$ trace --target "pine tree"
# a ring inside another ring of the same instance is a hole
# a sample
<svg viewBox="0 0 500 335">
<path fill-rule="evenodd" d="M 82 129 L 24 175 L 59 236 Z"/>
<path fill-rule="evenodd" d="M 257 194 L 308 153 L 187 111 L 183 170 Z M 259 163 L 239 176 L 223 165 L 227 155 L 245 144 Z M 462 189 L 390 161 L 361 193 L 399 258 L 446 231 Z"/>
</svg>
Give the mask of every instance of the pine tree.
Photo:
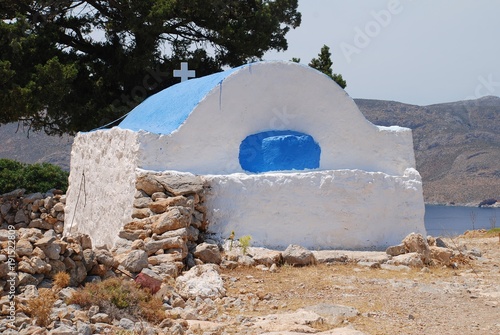
<svg viewBox="0 0 500 335">
<path fill-rule="evenodd" d="M 313 58 L 308 65 L 313 68 L 317 69 L 318 71 L 322 72 L 331 78 L 340 86 L 344 89 L 346 86 L 346 81 L 343 79 L 341 74 L 336 74 L 332 72 L 332 68 L 333 64 L 331 57 L 330 48 L 325 44 L 321 49 L 320 53 L 318 54 L 318 58 Z"/>
</svg>

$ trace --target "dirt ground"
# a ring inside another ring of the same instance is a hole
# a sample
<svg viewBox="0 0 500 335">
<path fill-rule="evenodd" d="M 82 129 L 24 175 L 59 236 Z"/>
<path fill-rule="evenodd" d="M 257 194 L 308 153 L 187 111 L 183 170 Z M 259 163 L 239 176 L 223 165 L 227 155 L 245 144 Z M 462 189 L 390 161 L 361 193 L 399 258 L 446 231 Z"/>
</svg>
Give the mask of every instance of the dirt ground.
<svg viewBox="0 0 500 335">
<path fill-rule="evenodd" d="M 500 335 L 500 242 L 497 236 L 489 237 L 477 232 L 448 240 L 452 245 L 469 250 L 475 249 L 481 252 L 481 257 L 464 257 L 458 268 L 438 267 L 400 271 L 372 268 L 355 264 L 322 264 L 315 266 L 299 268 L 284 266 L 273 273 L 253 268 L 224 269 L 223 274 L 229 300 L 239 302 L 220 306 L 218 321 L 225 321 L 230 325 L 224 329 L 227 333 L 242 334 L 253 334 L 251 328 L 257 316 L 295 311 L 300 308 L 323 303 L 342 305 L 357 308 L 359 315 L 345 319 L 341 325 L 318 324 L 313 326 L 320 331 L 349 326 L 368 335 L 397 334 L 413 335 L 430 334 L 450 335 L 487 334 Z"/>
</svg>

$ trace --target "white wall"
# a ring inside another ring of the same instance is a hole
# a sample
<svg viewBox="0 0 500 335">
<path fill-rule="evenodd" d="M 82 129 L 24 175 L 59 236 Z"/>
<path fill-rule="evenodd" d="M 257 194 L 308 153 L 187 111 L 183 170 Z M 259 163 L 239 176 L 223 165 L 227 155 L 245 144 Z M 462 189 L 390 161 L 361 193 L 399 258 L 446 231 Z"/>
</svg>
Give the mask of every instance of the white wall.
<svg viewBox="0 0 500 335">
<path fill-rule="evenodd" d="M 424 208 L 420 178 L 415 168 L 411 130 L 398 127 L 377 127 L 366 120 L 350 97 L 332 80 L 312 69 L 290 63 L 259 63 L 235 72 L 206 96 L 178 130 L 169 135 L 159 135 L 116 128 L 77 135 L 74 141 L 71 160 L 70 186 L 68 191 L 64 234 L 75 231 L 90 234 L 95 245 L 114 243 L 120 228 L 130 220 L 135 189 L 136 168 L 158 171 L 172 170 L 205 175 L 209 174 L 213 192 L 209 197 L 211 229 L 225 237 L 234 229 L 238 236 L 250 234 L 258 244 L 285 247 L 291 242 L 313 248 L 324 247 L 366 248 L 397 243 L 409 232 L 425 232 L 423 224 Z M 287 129 L 312 135 L 321 147 L 320 169 L 306 173 L 271 173 L 256 175 L 243 174 L 238 159 L 240 142 L 247 136 L 261 131 Z"/>
<path fill-rule="evenodd" d="M 102 130 L 89 133 L 79 133 L 75 138 L 71 154 L 71 170 L 65 210 L 65 227 L 64 234 L 79 232 L 90 235 L 95 246 L 106 244 L 111 247 L 118 236 L 118 232 L 123 225 L 131 220 L 135 190 L 135 172 L 139 147 L 137 140 L 137 133 L 128 130 L 112 129 L 110 130 Z"/>
<path fill-rule="evenodd" d="M 396 127 L 377 127 L 366 120 L 353 101 L 333 80 L 315 70 L 294 63 L 272 62 L 254 64 L 236 71 L 224 80 L 221 87 L 217 86 L 198 105 L 179 129 L 170 135 L 161 136 L 145 133 L 141 135 L 141 152 L 140 167 L 149 170 L 168 170 L 187 171 L 198 174 L 228 174 L 242 171 L 238 161 L 239 147 L 245 136 L 268 130 L 293 130 L 312 135 L 321 148 L 320 170 L 359 169 L 367 171 L 379 171 L 394 175 L 402 175 L 407 167 L 415 167 L 411 129 Z"/>
<path fill-rule="evenodd" d="M 322 171 L 306 173 L 267 173 L 259 175 L 249 175 L 239 174 L 206 176 L 211 186 L 211 192 L 207 197 L 208 218 L 210 222 L 209 231 L 222 238 L 227 238 L 234 229 L 236 237 L 251 235 L 254 246 L 263 246 L 282 249 L 293 243 L 312 249 L 342 248 L 347 249 L 383 249 L 390 245 L 399 244 L 406 235 L 412 232 L 425 234 L 424 219 L 424 207 L 420 177 L 416 170 L 408 169 L 403 176 L 391 176 L 386 174 L 353 170 Z"/>
</svg>

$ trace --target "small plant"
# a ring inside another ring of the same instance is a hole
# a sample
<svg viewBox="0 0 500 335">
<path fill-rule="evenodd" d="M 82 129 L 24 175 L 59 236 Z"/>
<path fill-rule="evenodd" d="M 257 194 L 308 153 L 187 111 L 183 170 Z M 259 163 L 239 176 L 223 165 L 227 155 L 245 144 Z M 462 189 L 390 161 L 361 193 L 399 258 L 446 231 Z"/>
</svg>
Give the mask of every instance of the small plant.
<svg viewBox="0 0 500 335">
<path fill-rule="evenodd" d="M 250 242 L 252 238 L 250 235 L 246 235 L 239 238 L 240 245 L 242 248 L 243 255 L 244 254 L 246 254 L 247 250 L 250 245 Z"/>
<path fill-rule="evenodd" d="M 231 232 L 231 233 L 228 239 L 230 240 L 230 251 L 231 251 L 233 247 L 234 237 L 235 239 L 235 234 L 234 230 L 232 231 Z"/>
<path fill-rule="evenodd" d="M 38 291 L 39 295 L 28 302 L 27 307 L 27 311 L 30 316 L 36 319 L 36 323 L 38 326 L 45 327 L 50 323 L 50 316 L 52 308 L 56 300 L 56 296 L 54 292 L 49 289 L 44 289 L 42 288 Z"/>
<path fill-rule="evenodd" d="M 53 278 L 53 282 L 56 287 L 61 289 L 66 287 L 69 286 L 70 280 L 70 276 L 68 273 L 64 272 L 61 271 L 61 272 L 56 273 Z"/>
</svg>

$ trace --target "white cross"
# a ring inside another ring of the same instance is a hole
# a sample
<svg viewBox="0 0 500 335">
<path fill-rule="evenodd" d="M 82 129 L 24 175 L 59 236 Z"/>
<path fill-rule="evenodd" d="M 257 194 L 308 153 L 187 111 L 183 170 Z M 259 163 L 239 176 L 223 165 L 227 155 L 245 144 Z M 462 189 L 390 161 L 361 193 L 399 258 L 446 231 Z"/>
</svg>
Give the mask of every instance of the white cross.
<svg viewBox="0 0 500 335">
<path fill-rule="evenodd" d="M 186 62 L 182 62 L 181 65 L 181 69 L 179 70 L 174 70 L 173 72 L 173 76 L 175 77 L 179 77 L 181 78 L 181 82 L 188 80 L 190 78 L 191 78 L 195 77 L 195 70 L 188 70 L 188 63 Z"/>
</svg>

